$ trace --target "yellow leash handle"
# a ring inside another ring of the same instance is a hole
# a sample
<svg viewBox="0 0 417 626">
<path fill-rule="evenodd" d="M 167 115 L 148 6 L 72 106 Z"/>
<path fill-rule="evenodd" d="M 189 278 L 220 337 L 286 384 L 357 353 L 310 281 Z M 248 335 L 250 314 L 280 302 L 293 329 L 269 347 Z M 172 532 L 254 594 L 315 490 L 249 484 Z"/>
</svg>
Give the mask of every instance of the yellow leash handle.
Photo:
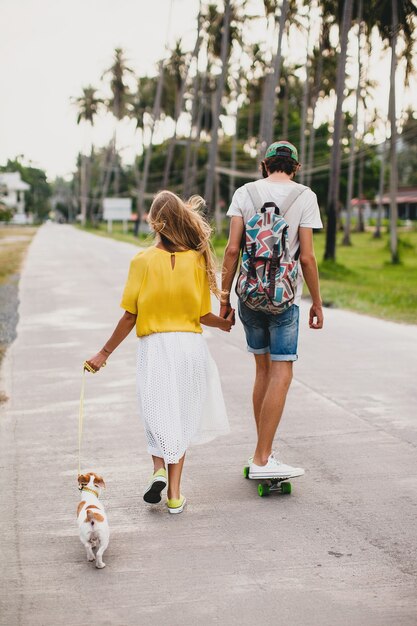
<svg viewBox="0 0 417 626">
<path fill-rule="evenodd" d="M 82 475 L 81 474 L 81 445 L 83 428 L 84 412 L 84 406 L 85 384 L 85 374 L 86 370 L 91 373 L 95 374 L 98 370 L 92 368 L 86 360 L 83 365 L 83 369 L 81 387 L 80 399 L 79 408 L 78 431 L 78 476 Z M 107 364 L 103 363 L 102 368 Z"/>
</svg>

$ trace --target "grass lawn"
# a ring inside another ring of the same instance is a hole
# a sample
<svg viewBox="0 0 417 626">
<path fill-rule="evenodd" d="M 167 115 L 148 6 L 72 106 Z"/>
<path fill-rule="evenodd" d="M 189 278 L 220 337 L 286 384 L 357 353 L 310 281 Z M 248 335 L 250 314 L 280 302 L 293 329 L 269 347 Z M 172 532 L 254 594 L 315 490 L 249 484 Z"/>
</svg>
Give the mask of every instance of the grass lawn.
<svg viewBox="0 0 417 626">
<path fill-rule="evenodd" d="M 28 246 L 32 238 L 36 231 L 35 227 L 4 226 L 0 226 L 0 284 L 3 284 L 9 280 L 12 275 L 18 272 Z"/>
<path fill-rule="evenodd" d="M 22 262 L 30 242 L 36 231 L 36 228 L 30 227 L 8 226 L 0 226 L 0 363 L 6 351 L 8 344 L 13 340 L 17 318 L 16 314 L 18 274 Z M 0 402 L 5 401 L 7 396 L 0 390 Z"/>
<path fill-rule="evenodd" d="M 128 233 L 123 232 L 123 227 L 121 222 L 114 222 L 112 228 L 112 233 L 107 232 L 107 223 L 101 223 L 96 227 L 88 226 L 84 227 L 77 225 L 78 228 L 87 232 L 104 237 L 111 238 L 116 240 L 133 244 L 142 247 L 146 247 L 153 244 L 153 236 L 151 235 L 140 234 L 139 237 L 135 237 L 132 231 L 132 227 L 130 224 Z"/>
<path fill-rule="evenodd" d="M 400 264 L 394 265 L 390 263 L 389 240 L 388 235 L 384 234 L 381 240 L 374 239 L 371 233 L 353 233 L 351 247 L 341 246 L 341 235 L 338 236 L 337 259 L 336 263 L 322 261 L 325 241 L 324 234 L 315 234 L 315 245 L 319 266 L 323 300 L 327 304 L 386 319 L 417 324 L 417 231 L 400 232 Z"/>
<path fill-rule="evenodd" d="M 326 305 L 342 308 L 390 320 L 417 324 L 417 230 L 404 232 L 400 231 L 400 249 L 401 263 L 395 266 L 390 263 L 389 241 L 387 233 L 379 240 L 374 239 L 371 233 L 352 233 L 352 247 L 343 247 L 341 243 L 342 235 L 338 235 L 337 258 L 336 263 L 322 261 L 324 249 L 325 235 L 321 233 L 314 234 L 316 253 L 319 265 L 323 301 Z M 88 232 L 143 246 L 151 245 L 153 241 L 152 236 L 143 235 L 138 239 L 131 233 L 123 234 L 121 224 L 113 224 L 113 233 L 109 235 L 105 224 L 101 224 L 99 229 L 87 228 Z M 220 265 L 227 240 L 227 237 L 214 237 L 213 243 Z"/>
</svg>

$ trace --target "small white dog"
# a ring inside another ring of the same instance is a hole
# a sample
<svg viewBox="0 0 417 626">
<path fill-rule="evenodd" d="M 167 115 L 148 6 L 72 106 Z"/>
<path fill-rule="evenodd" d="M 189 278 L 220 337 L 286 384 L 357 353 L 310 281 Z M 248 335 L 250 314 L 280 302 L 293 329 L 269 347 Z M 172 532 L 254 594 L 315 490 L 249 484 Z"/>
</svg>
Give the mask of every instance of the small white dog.
<svg viewBox="0 0 417 626">
<path fill-rule="evenodd" d="M 97 568 L 104 568 L 105 564 L 102 559 L 103 554 L 107 547 L 109 542 L 110 531 L 105 511 L 103 506 L 98 499 L 102 488 L 106 488 L 103 478 L 92 472 L 86 474 L 78 476 L 78 480 L 81 498 L 77 511 L 77 518 L 81 542 L 86 547 L 87 561 L 94 561 Z M 92 548 L 96 548 L 96 553 L 95 555 Z"/>
</svg>

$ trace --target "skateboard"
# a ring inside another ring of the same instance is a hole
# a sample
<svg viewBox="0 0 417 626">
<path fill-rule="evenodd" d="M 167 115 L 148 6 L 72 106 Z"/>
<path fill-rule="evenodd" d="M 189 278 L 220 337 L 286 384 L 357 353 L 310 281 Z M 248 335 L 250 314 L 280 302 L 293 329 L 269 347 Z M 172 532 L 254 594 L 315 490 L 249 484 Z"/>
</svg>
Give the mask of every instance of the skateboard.
<svg viewBox="0 0 417 626">
<path fill-rule="evenodd" d="M 280 478 L 273 477 L 269 478 L 256 479 L 262 481 L 258 485 L 258 495 L 263 498 L 273 492 L 276 492 L 284 494 L 291 494 L 292 488 L 291 484 L 288 480 L 288 478 Z M 245 466 L 243 469 L 243 475 L 246 479 L 250 479 L 249 474 L 249 466 Z M 256 480 L 255 478 L 251 480 Z"/>
</svg>

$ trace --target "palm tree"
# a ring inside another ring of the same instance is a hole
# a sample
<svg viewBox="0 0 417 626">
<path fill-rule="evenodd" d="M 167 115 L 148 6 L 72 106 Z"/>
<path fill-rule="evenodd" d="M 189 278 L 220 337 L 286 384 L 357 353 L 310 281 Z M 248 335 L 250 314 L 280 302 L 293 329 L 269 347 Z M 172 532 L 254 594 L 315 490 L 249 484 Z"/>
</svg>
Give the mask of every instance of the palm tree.
<svg viewBox="0 0 417 626">
<path fill-rule="evenodd" d="M 349 168 L 348 169 L 348 183 L 346 205 L 346 216 L 344 228 L 344 235 L 342 245 L 351 246 L 351 239 L 350 234 L 352 207 L 353 187 L 355 166 L 356 138 L 358 126 L 358 121 L 359 103 L 361 95 L 362 70 L 361 61 L 361 47 L 362 23 L 362 0 L 359 0 L 357 22 L 358 20 L 358 42 L 357 65 L 358 77 L 355 98 L 355 110 L 352 122 L 352 127 L 350 141 Z M 360 204 L 358 210 L 360 213 Z M 358 199 L 361 200 L 360 194 Z"/>
<path fill-rule="evenodd" d="M 117 149 L 117 130 L 118 124 L 121 120 L 129 115 L 129 103 L 131 95 L 126 80 L 127 76 L 134 74 L 133 70 L 128 66 L 124 51 L 120 48 L 115 48 L 114 53 L 113 62 L 110 68 L 103 73 L 103 77 L 110 76 L 110 86 L 112 95 L 107 104 L 116 121 L 112 142 L 113 146 L 112 155 L 112 160 L 108 176 L 105 181 L 105 189 L 106 193 L 110 181 L 111 173 L 114 167 L 114 192 L 116 196 L 119 193 L 120 173 L 118 162 L 116 157 Z"/>
<path fill-rule="evenodd" d="M 145 134 L 148 127 L 148 122 L 153 127 L 153 121 L 152 114 L 157 85 L 157 78 L 142 77 L 137 80 L 137 90 L 132 96 L 130 104 L 130 117 L 135 121 L 136 129 L 140 134 L 140 145 L 139 154 L 145 154 Z M 133 168 L 136 186 L 136 210 L 137 216 L 134 231 L 137 237 L 142 217 L 142 202 L 141 182 L 142 178 L 140 170 L 140 160 L 138 156 L 134 160 Z M 152 137 L 152 128 L 150 128 L 150 133 Z"/>
<path fill-rule="evenodd" d="M 168 147 L 167 159 L 165 165 L 163 181 L 163 188 L 168 185 L 169 178 L 177 137 L 177 130 L 178 120 L 183 110 L 185 96 L 191 63 L 195 59 L 195 69 L 198 82 L 198 60 L 202 39 L 202 21 L 201 0 L 197 21 L 197 35 L 195 45 L 190 59 L 186 58 L 178 45 L 175 53 L 178 61 L 168 65 L 168 72 L 171 65 L 174 70 L 174 79 L 177 89 L 174 132 Z"/>
<path fill-rule="evenodd" d="M 305 168 L 304 170 L 306 151 L 306 136 L 307 114 L 309 89 L 310 71 L 311 60 L 310 57 L 310 38 L 312 19 L 312 9 L 316 7 L 313 2 L 309 8 L 307 17 L 308 21 L 306 40 L 306 51 L 305 74 L 305 78 L 303 86 L 303 94 L 301 115 L 300 136 L 300 161 L 303 167 L 300 172 L 300 183 L 304 185 L 305 177 Z"/>
<path fill-rule="evenodd" d="M 225 85 L 228 66 L 228 60 L 229 38 L 231 11 L 231 4 L 230 0 L 225 0 L 224 16 L 223 19 L 220 57 L 222 69 L 218 81 L 215 97 L 214 116 L 211 131 L 211 140 L 209 150 L 205 188 L 204 195 L 208 209 L 209 215 L 213 215 L 213 201 L 215 177 L 215 170 L 217 157 L 218 139 L 218 134 L 220 122 L 221 102 Z"/>
<path fill-rule="evenodd" d="M 382 212 L 383 214 L 383 198 L 384 188 L 385 174 L 386 144 L 385 140 L 380 147 L 380 170 L 379 177 L 378 200 L 377 213 L 376 228 L 373 236 L 377 239 L 381 239 Z"/>
<path fill-rule="evenodd" d="M 95 119 L 98 114 L 103 103 L 103 100 L 97 96 L 97 91 L 92 85 L 82 88 L 82 95 L 74 100 L 78 108 L 77 124 L 84 123 L 88 125 L 91 133 Z M 89 178 L 89 157 L 83 152 L 81 156 L 81 170 L 80 193 L 81 223 L 85 225 L 87 220 L 88 212 L 88 200 L 90 187 Z M 89 151 L 91 154 L 92 148 L 92 142 L 90 138 L 89 143 Z"/>
<path fill-rule="evenodd" d="M 344 0 L 342 24 L 340 34 L 340 53 L 338 63 L 336 89 L 336 97 L 337 99 L 334 123 L 333 141 L 331 153 L 329 184 L 327 207 L 327 220 L 326 242 L 324 258 L 327 260 L 335 260 L 336 256 L 336 241 L 337 217 L 339 198 L 340 169 L 341 165 L 341 148 L 340 143 L 342 130 L 343 116 L 342 107 L 344 99 L 345 77 L 345 71 L 347 54 L 348 34 L 351 26 L 353 6 L 353 0 Z"/>
<path fill-rule="evenodd" d="M 273 61 L 273 71 L 267 74 L 265 81 L 261 119 L 258 155 L 261 160 L 267 146 L 272 142 L 276 104 L 276 90 L 280 83 L 280 77 L 282 61 L 282 42 L 289 5 L 288 0 L 282 0 L 279 21 L 279 30 L 277 40 L 277 46 Z M 271 10 L 275 11 L 274 3 L 264 3 L 267 16 Z"/>
<path fill-rule="evenodd" d="M 335 0 L 321 0 L 320 4 L 321 12 L 321 22 L 319 46 L 313 50 L 313 55 L 311 61 L 314 79 L 310 88 L 309 119 L 309 140 L 307 156 L 306 171 L 306 185 L 311 185 L 315 148 L 316 134 L 315 121 L 317 104 L 320 96 L 325 96 L 329 94 L 336 81 L 336 54 L 330 39 L 331 30 L 336 18 L 336 5 Z"/>
<path fill-rule="evenodd" d="M 397 150 L 397 134 L 396 95 L 395 80 L 397 64 L 397 56 L 396 52 L 398 36 L 402 34 L 406 47 L 407 52 L 406 59 L 407 67 L 406 71 L 409 72 L 412 59 L 412 53 L 414 38 L 414 19 L 417 15 L 417 8 L 412 0 L 376 0 L 374 10 L 377 26 L 383 40 L 388 40 L 391 50 L 389 104 L 390 144 L 390 246 L 392 263 L 399 263 L 397 223 L 398 215 L 397 199 L 398 181 Z"/>
<path fill-rule="evenodd" d="M 155 94 L 149 126 L 150 130 L 150 139 L 145 151 L 143 168 L 138 191 L 137 201 L 138 211 L 139 209 L 138 217 L 143 208 L 145 195 L 147 186 L 153 147 L 153 139 L 156 125 L 160 118 L 161 112 L 161 105 L 164 80 L 164 60 L 159 61 L 159 68 Z M 137 221 L 136 233 L 140 222 Z"/>
</svg>

